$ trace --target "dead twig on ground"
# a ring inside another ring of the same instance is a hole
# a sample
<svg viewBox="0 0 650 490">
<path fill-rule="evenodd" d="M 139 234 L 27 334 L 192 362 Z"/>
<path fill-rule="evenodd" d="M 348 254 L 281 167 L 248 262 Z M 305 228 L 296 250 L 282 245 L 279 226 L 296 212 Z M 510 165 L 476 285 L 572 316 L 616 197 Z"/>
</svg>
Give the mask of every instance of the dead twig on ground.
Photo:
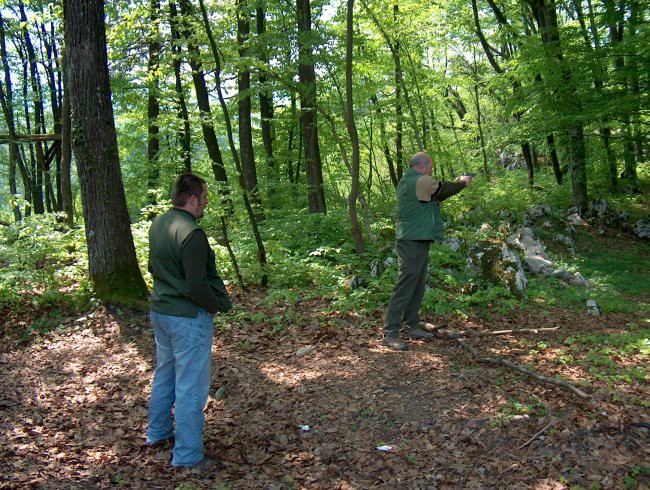
<svg viewBox="0 0 650 490">
<path fill-rule="evenodd" d="M 547 430 L 552 426 L 553 420 L 551 420 L 548 424 L 534 435 L 527 441 L 518 447 L 518 449 L 522 449 L 526 447 Z"/>
<path fill-rule="evenodd" d="M 561 327 L 547 327 L 543 328 L 519 329 L 500 330 L 492 331 L 487 331 L 479 332 L 471 330 L 456 332 L 460 336 L 479 337 L 486 336 L 509 335 L 514 335 L 526 333 L 536 333 L 543 332 L 556 331 Z"/>
<path fill-rule="evenodd" d="M 570 391 L 583 400 L 593 403 L 592 397 L 573 385 L 565 381 L 544 376 L 530 369 L 524 367 L 502 358 L 496 358 L 484 357 L 477 349 L 472 346 L 457 333 L 447 332 L 442 332 L 438 331 L 437 335 L 441 337 L 457 341 L 462 348 L 481 363 L 486 364 L 503 366 L 531 377 L 545 383 L 555 385 L 561 387 Z"/>
</svg>

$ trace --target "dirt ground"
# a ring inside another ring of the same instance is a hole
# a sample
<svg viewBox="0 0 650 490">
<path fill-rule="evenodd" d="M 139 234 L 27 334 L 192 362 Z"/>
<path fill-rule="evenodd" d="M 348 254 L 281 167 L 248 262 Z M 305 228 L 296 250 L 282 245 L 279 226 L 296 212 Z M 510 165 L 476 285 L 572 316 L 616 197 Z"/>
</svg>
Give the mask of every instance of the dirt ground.
<svg viewBox="0 0 650 490">
<path fill-rule="evenodd" d="M 619 331 L 636 318 L 623 316 L 592 317 L 565 312 L 519 312 L 487 319 L 450 320 L 449 331 L 561 327 L 557 331 L 469 338 L 469 342 L 485 356 L 504 358 L 551 377 L 559 375 L 593 397 L 593 404 L 560 387 L 547 384 L 506 368 L 485 365 L 470 357 L 456 341 L 441 338 L 431 342 L 411 342 L 409 352 L 392 352 L 380 344 L 381 318 L 362 318 L 323 312 L 325 301 L 308 301 L 261 311 L 259 291 L 235 296 L 240 312 L 264 312 L 262 321 L 252 321 L 243 314 L 233 315 L 227 326 L 215 332 L 211 394 L 206 408 L 205 451 L 220 462 L 217 471 L 208 475 L 169 467 L 170 447 L 145 448 L 146 408 L 155 357 L 152 333 L 145 313 L 100 307 L 84 317 L 60 317 L 65 330 L 45 336 L 29 344 L 17 342 L 18 332 L 34 320 L 26 313 L 3 312 L 3 333 L 8 340 L 0 350 L 0 488 L 292 489 L 439 488 L 648 488 L 650 413 L 639 400 L 650 400 L 647 381 L 612 385 L 589 376 L 588 361 L 562 364 L 558 352 L 570 334 Z M 266 319 L 292 309 L 301 311 L 299 324 L 288 323 L 272 331 Z"/>
</svg>

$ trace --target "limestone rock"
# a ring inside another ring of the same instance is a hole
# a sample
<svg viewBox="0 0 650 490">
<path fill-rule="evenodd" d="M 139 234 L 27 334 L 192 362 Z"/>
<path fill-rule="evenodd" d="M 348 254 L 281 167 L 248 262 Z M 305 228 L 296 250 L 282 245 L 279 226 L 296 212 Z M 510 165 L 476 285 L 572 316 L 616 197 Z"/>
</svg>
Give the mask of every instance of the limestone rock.
<svg viewBox="0 0 650 490">
<path fill-rule="evenodd" d="M 529 226 L 533 224 L 537 219 L 542 217 L 551 215 L 551 207 L 547 204 L 542 204 L 537 206 L 530 208 L 524 213 L 524 217 L 523 222 L 525 226 Z"/>
<path fill-rule="evenodd" d="M 374 259 L 371 263 L 370 266 L 370 272 L 373 277 L 378 277 L 384 272 L 385 268 L 384 262 L 378 259 Z"/>
<path fill-rule="evenodd" d="M 633 231 L 637 237 L 647 240 L 650 239 L 650 218 L 644 218 L 646 219 L 639 220 L 635 223 L 633 227 Z"/>
<path fill-rule="evenodd" d="M 513 251 L 505 244 L 498 244 L 485 242 L 481 242 L 471 247 L 469 251 L 466 266 L 466 271 L 478 277 L 488 280 L 496 284 L 503 284 L 514 294 L 521 297 L 527 286 L 527 280 L 524 273 L 521 260 L 518 254 Z"/>
<path fill-rule="evenodd" d="M 586 304 L 587 308 L 587 313 L 594 316 L 600 316 L 601 312 L 599 306 L 595 300 L 588 300 Z"/>
<path fill-rule="evenodd" d="M 459 252 L 464 244 L 464 241 L 457 237 L 452 237 L 444 240 L 443 239 L 442 245 L 445 246 L 455 252 Z"/>
</svg>

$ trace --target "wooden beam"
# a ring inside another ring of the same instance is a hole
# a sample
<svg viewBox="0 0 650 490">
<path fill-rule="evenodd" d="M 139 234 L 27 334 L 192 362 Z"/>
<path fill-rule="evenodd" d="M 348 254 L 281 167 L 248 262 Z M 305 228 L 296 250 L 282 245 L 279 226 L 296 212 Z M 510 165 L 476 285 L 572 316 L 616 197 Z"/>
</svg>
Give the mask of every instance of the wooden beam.
<svg viewBox="0 0 650 490">
<path fill-rule="evenodd" d="M 31 142 L 44 141 L 61 141 L 61 134 L 33 134 L 29 135 L 23 134 L 16 134 L 16 142 L 19 143 Z M 9 142 L 9 136 L 6 134 L 0 134 L 0 144 L 5 144 Z"/>
</svg>

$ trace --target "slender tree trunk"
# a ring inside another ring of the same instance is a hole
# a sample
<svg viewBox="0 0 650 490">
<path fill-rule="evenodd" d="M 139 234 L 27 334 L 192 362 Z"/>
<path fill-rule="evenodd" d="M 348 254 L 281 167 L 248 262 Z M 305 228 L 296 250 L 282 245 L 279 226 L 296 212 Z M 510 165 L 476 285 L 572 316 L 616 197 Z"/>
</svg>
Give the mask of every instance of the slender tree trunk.
<svg viewBox="0 0 650 490">
<path fill-rule="evenodd" d="M 287 175 L 290 183 L 295 183 L 293 165 L 293 145 L 295 129 L 297 119 L 296 114 L 296 96 L 294 91 L 292 89 L 290 97 L 290 122 L 288 131 L 287 154 Z M 300 155 L 300 149 L 297 154 Z"/>
<path fill-rule="evenodd" d="M 258 182 L 253 146 L 251 114 L 251 97 L 250 92 L 251 76 L 249 67 L 247 42 L 248 44 L 250 33 L 250 15 L 247 0 L 237 0 L 237 39 L 239 59 L 239 67 L 237 75 L 238 95 L 238 111 L 239 121 L 238 128 L 240 152 L 244 189 L 250 196 L 250 200 L 254 207 L 256 219 L 261 222 L 264 217 Z"/>
<path fill-rule="evenodd" d="M 16 169 L 21 156 L 18 150 L 15 128 L 13 105 L 13 98 L 11 78 L 6 49 L 6 41 L 4 25 L 4 20 L 0 9 L 0 53 L 3 67 L 4 79 L 4 86 L 0 80 L 0 102 L 8 131 L 8 141 L 10 162 L 9 163 L 9 190 L 11 197 L 11 204 L 15 222 L 22 220 L 22 214 L 19 206 L 15 199 L 18 194 L 16 182 Z M 28 195 L 28 188 L 25 188 L 25 195 Z M 26 185 L 30 181 L 24 179 Z"/>
<path fill-rule="evenodd" d="M 77 165 L 84 214 L 89 263 L 89 273 L 98 297 L 110 302 L 128 303 L 145 299 L 148 292 L 139 268 L 135 252 L 120 169 L 119 156 L 111 99 L 104 18 L 104 6 L 102 0 L 66 0 L 64 7 L 66 62 L 65 72 L 68 76 L 72 119 L 72 145 Z"/>
<path fill-rule="evenodd" d="M 553 134 L 549 133 L 546 138 L 547 147 L 549 151 L 549 154 L 555 178 L 557 184 L 560 185 L 562 184 L 564 172 L 562 171 L 557 154 L 557 151 Z"/>
<path fill-rule="evenodd" d="M 159 72 L 161 41 L 160 28 L 160 0 L 150 0 L 149 4 L 150 12 L 150 27 L 148 45 L 148 90 L 147 111 L 148 133 L 147 147 L 148 179 L 148 199 L 151 204 L 157 204 L 157 190 L 159 182 L 160 170 L 159 156 L 160 152 L 160 134 L 158 119 L 160 112 L 160 81 Z"/>
<path fill-rule="evenodd" d="M 326 213 L 326 208 L 322 170 L 322 164 L 318 136 L 317 110 L 315 104 L 317 97 L 315 69 L 313 59 L 313 50 L 308 38 L 311 37 L 311 11 L 310 0 L 296 0 L 299 53 L 299 64 L 298 69 L 300 85 L 304 86 L 300 96 L 301 106 L 301 129 L 306 169 L 309 211 L 311 213 Z"/>
<path fill-rule="evenodd" d="M 24 28 L 23 33 L 23 39 L 27 53 L 28 64 L 29 68 L 29 77 L 31 85 L 34 110 L 34 128 L 35 134 L 41 134 L 46 133 L 42 89 L 39 72 L 36 63 L 36 54 L 28 30 Z M 36 161 L 39 169 L 42 174 L 43 184 L 45 191 L 45 202 L 48 213 L 58 208 L 50 176 L 49 164 L 46 161 L 41 141 L 35 142 L 36 156 Z M 21 22 L 28 22 L 22 0 L 19 4 Z M 39 191 L 44 188 L 39 185 Z"/>
<path fill-rule="evenodd" d="M 547 51 L 549 62 L 557 64 L 562 76 L 562 83 L 556 88 L 559 98 L 562 102 L 562 112 L 568 111 L 577 118 L 582 112 L 582 105 L 569 68 L 566 63 L 563 56 L 560 35 L 558 25 L 556 8 L 554 0 L 527 0 L 537 23 L 542 43 Z M 586 155 L 583 125 L 575 118 L 568 126 L 569 146 L 568 150 L 573 192 L 573 200 L 580 213 L 586 212 L 588 208 L 588 200 L 586 170 Z"/>
<path fill-rule="evenodd" d="M 53 131 L 56 135 L 61 133 L 61 106 L 60 101 L 62 94 L 58 94 L 55 74 L 56 70 L 55 66 L 57 54 L 56 43 L 56 38 L 52 21 L 52 35 L 49 37 L 44 24 L 41 24 L 40 35 L 41 41 L 45 48 L 46 58 L 43 63 L 47 76 L 53 122 Z M 60 169 L 62 153 L 60 145 L 55 143 L 55 155 L 53 159 L 55 163 L 54 168 L 54 186 L 56 191 L 56 195 L 54 199 L 57 204 L 57 211 L 63 210 L 63 198 L 62 194 Z M 52 170 L 49 164 L 50 174 L 52 177 Z"/>
<path fill-rule="evenodd" d="M 210 105 L 208 92 L 201 60 L 199 48 L 195 40 L 190 23 L 193 17 L 193 11 L 191 3 L 187 0 L 180 0 L 179 5 L 183 17 L 182 22 L 182 29 L 179 29 L 185 40 L 188 52 L 188 60 L 191 68 L 197 101 L 201 116 L 201 125 L 205 144 L 212 163 L 213 174 L 218 182 L 227 182 L 228 179 L 221 152 L 214 127 Z"/>
<path fill-rule="evenodd" d="M 398 180 L 394 162 L 388 146 L 386 135 L 385 122 L 379 105 L 377 96 L 374 93 L 370 98 L 376 109 L 379 122 L 380 132 L 380 144 L 388 167 L 390 179 L 394 187 L 397 187 Z"/>
<path fill-rule="evenodd" d="M 189 118 L 189 113 L 185 99 L 181 75 L 181 61 L 182 57 L 181 48 L 181 38 L 178 29 L 178 17 L 176 5 L 173 1 L 169 3 L 170 13 L 170 30 L 172 41 L 172 63 L 174 72 L 175 84 L 175 91 L 177 99 L 177 117 L 179 124 L 177 134 L 181 149 L 181 156 L 182 164 L 179 169 L 179 173 L 188 173 L 192 171 L 191 156 L 192 158 L 191 145 L 191 130 Z"/>
<path fill-rule="evenodd" d="M 352 148 L 351 177 L 352 177 L 351 188 L 348 198 L 348 211 L 350 219 L 352 236 L 355 245 L 355 249 L 358 254 L 363 254 L 365 250 L 361 229 L 358 218 L 356 205 L 359 194 L 360 186 L 359 176 L 360 172 L 360 153 L 358 133 L 354 118 L 353 101 L 352 69 L 353 55 L 353 20 L 354 0 L 347 0 L 346 47 L 346 61 L 345 65 L 346 83 L 346 124 Z"/>
<path fill-rule="evenodd" d="M 206 8 L 203 0 L 199 0 L 199 6 L 201 13 L 205 30 L 209 41 L 215 63 L 215 84 L 219 101 L 222 109 L 226 126 L 229 144 L 237 172 L 239 184 L 242 191 L 242 196 L 257 247 L 257 258 L 261 268 L 261 286 L 266 287 L 268 284 L 268 277 L 266 269 L 267 260 L 265 247 L 261 235 L 253 207 L 248 193 L 245 188 L 242 166 L 235 146 L 228 108 L 222 92 L 221 81 L 221 61 L 217 46 L 210 25 Z M 242 288 L 244 286 L 239 273 L 235 257 L 230 248 L 229 251 Z M 223 232 L 227 233 L 226 213 L 222 213 L 221 219 Z M 228 200 L 226 205 L 230 206 L 230 201 Z"/>
<path fill-rule="evenodd" d="M 267 195 L 272 196 L 275 192 L 279 177 L 277 163 L 274 157 L 273 144 L 273 131 L 272 124 L 274 115 L 273 104 L 273 92 L 269 86 L 267 77 L 263 69 L 259 71 L 259 97 L 262 137 L 264 146 L 266 165 Z M 258 0 L 258 5 L 256 9 L 256 24 L 259 46 L 259 60 L 265 66 L 269 65 L 269 59 L 266 36 L 266 11 L 265 6 L 266 0 Z"/>
<path fill-rule="evenodd" d="M 68 224 L 72 224 L 74 220 L 74 213 L 72 196 L 71 175 L 72 152 L 71 147 L 71 125 L 70 102 L 69 91 L 67 87 L 67 75 L 64 71 L 63 76 L 63 97 L 61 115 L 61 163 L 60 168 L 61 184 L 62 208 L 66 217 L 65 219 Z M 65 49 L 62 56 L 66 56 Z M 65 60 L 62 65 L 65 66 Z"/>
</svg>

